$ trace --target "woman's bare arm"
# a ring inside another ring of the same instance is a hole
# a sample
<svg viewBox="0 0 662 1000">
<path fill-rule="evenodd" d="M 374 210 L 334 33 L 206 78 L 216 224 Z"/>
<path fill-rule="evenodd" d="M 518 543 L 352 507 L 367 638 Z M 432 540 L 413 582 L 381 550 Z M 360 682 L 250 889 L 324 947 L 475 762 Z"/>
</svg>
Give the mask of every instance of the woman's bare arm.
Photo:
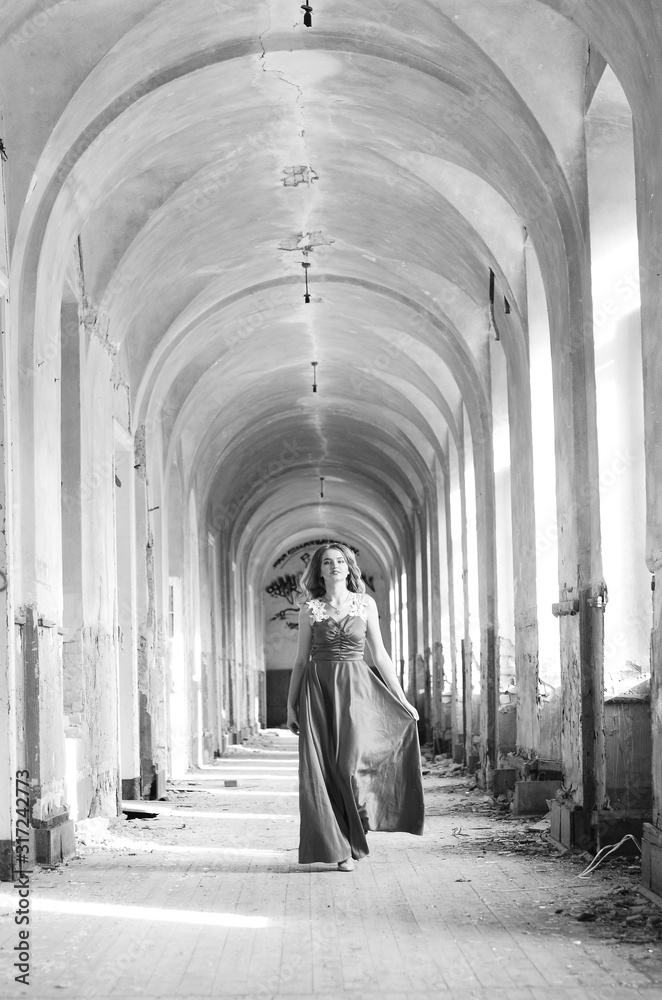
<svg viewBox="0 0 662 1000">
<path fill-rule="evenodd" d="M 374 662 L 388 688 L 410 713 L 415 720 L 419 718 L 416 708 L 408 702 L 400 684 L 392 661 L 385 648 L 382 637 L 376 603 L 369 595 L 365 595 L 366 599 L 367 619 L 367 631 L 366 636 Z"/>
<path fill-rule="evenodd" d="M 299 697 L 305 670 L 309 661 L 312 638 L 312 629 L 309 610 L 304 603 L 300 610 L 299 617 L 299 630 L 298 649 L 290 681 L 287 706 L 287 726 L 293 733 L 298 734 L 299 728 Z"/>
</svg>

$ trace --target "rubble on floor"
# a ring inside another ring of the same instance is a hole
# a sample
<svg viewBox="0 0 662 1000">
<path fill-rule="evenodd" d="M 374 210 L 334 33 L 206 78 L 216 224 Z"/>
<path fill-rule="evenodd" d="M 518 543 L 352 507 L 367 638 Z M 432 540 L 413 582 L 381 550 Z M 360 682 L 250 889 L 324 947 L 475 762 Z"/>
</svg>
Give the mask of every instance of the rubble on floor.
<svg viewBox="0 0 662 1000">
<path fill-rule="evenodd" d="M 563 848 L 549 838 L 549 819 L 514 816 L 503 796 L 497 800 L 480 788 L 473 775 L 467 774 L 464 766 L 423 748 L 427 773 L 424 778 L 427 816 L 466 815 L 467 819 L 452 828 L 454 849 L 460 857 L 468 855 L 479 858 L 521 856 L 541 865 L 540 872 L 548 873 L 551 865 L 558 867 L 560 892 L 557 900 L 547 899 L 539 908 L 549 910 L 551 928 L 571 921 L 592 926 L 584 928 L 592 936 L 611 939 L 626 945 L 652 946 L 647 955 L 657 954 L 660 958 L 659 946 L 662 942 L 662 901 L 659 905 L 640 893 L 641 869 L 640 861 L 629 856 L 610 855 L 599 867 L 599 886 L 579 877 L 593 859 L 590 854 Z M 645 948 L 639 958 L 646 958 Z"/>
<path fill-rule="evenodd" d="M 630 885 L 615 888 L 582 906 L 575 905 L 563 911 L 570 917 L 580 922 L 596 923 L 599 927 L 600 938 L 611 937 L 617 940 L 641 944 L 662 944 L 662 908 L 653 903 Z"/>
</svg>

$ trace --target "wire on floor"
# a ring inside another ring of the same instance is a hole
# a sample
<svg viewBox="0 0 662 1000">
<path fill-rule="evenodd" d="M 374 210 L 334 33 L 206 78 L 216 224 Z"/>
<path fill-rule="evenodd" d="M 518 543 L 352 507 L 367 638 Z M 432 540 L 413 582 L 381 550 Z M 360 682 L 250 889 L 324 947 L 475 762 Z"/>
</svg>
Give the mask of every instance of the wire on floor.
<svg viewBox="0 0 662 1000">
<path fill-rule="evenodd" d="M 578 878 L 588 878 L 597 867 L 611 854 L 619 848 L 628 840 L 632 840 L 640 854 L 642 853 L 641 845 L 634 836 L 630 834 L 626 834 L 616 845 L 607 845 L 599 851 L 585 870 L 576 876 Z"/>
</svg>

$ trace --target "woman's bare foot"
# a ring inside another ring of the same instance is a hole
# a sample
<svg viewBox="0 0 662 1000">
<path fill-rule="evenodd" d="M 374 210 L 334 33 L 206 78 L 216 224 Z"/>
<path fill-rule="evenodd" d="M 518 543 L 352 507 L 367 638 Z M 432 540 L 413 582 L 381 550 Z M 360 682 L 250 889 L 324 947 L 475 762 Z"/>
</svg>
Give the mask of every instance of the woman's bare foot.
<svg viewBox="0 0 662 1000">
<path fill-rule="evenodd" d="M 354 865 L 353 860 L 351 857 L 343 861 L 338 862 L 338 870 L 345 872 L 349 872 L 354 870 Z"/>
</svg>

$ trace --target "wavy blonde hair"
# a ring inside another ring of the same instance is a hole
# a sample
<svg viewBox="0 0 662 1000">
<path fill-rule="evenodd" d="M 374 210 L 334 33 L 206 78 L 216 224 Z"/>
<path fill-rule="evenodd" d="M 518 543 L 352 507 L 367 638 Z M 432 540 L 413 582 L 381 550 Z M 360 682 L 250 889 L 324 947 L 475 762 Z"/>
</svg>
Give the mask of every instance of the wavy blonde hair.
<svg viewBox="0 0 662 1000">
<path fill-rule="evenodd" d="M 316 549 L 308 565 L 302 575 L 299 587 L 302 604 L 312 598 L 321 598 L 324 594 L 326 589 L 321 573 L 321 567 L 324 554 L 331 549 L 339 550 L 343 555 L 348 565 L 347 587 L 350 592 L 357 593 L 364 593 L 366 589 L 354 554 L 349 547 L 342 543 L 328 543 Z"/>
</svg>

